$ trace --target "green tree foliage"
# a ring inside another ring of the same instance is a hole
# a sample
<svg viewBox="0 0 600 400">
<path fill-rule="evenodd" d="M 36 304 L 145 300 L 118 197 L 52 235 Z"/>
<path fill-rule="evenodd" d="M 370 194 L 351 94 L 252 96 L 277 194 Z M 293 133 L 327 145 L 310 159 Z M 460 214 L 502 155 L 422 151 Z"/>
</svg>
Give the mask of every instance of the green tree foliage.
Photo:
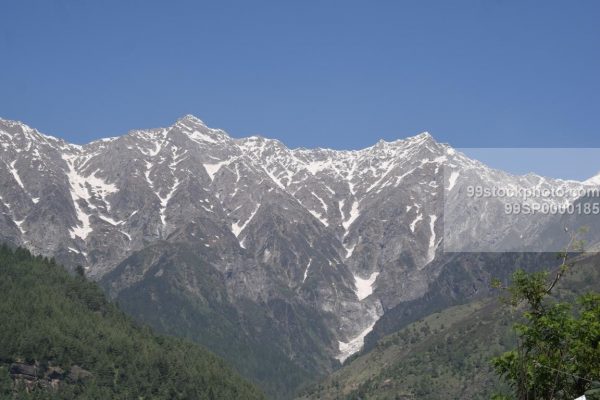
<svg viewBox="0 0 600 400">
<path fill-rule="evenodd" d="M 73 277 L 52 260 L 36 257 L 22 249 L 13 250 L 0 246 L 0 398 L 115 399 L 260 399 L 264 397 L 257 388 L 246 382 L 224 364 L 220 359 L 196 345 L 179 339 L 155 335 L 149 328 L 135 324 L 104 297 L 97 285 L 86 280 L 82 271 Z M 8 371 L 11 363 L 22 362 L 37 365 L 40 377 L 52 368 L 61 368 L 62 376 L 58 391 L 39 388 L 30 393 L 20 390 L 13 394 L 13 384 Z"/>
<path fill-rule="evenodd" d="M 561 254 L 562 262 L 557 271 L 552 275 L 548 272 L 527 273 L 521 270 L 516 271 L 513 275 L 512 285 L 506 289 L 509 294 L 507 300 L 509 304 L 522 310 L 522 320 L 515 325 L 517 340 L 517 347 L 493 359 L 492 363 L 497 373 L 511 385 L 513 393 L 507 396 L 497 395 L 494 399 L 543 399 L 572 400 L 580 396 L 591 387 L 593 381 L 600 380 L 600 293 L 589 293 L 579 297 L 576 302 L 558 302 L 550 296 L 562 277 L 572 266 L 567 260 L 568 253 Z"/>
</svg>

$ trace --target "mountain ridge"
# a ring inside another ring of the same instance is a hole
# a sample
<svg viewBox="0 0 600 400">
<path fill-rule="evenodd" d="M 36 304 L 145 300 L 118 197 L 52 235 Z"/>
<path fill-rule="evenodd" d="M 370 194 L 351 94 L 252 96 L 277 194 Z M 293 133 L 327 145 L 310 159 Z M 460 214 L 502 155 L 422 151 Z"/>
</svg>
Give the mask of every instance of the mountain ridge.
<svg viewBox="0 0 600 400">
<path fill-rule="evenodd" d="M 167 126 L 154 128 L 133 128 L 120 135 L 101 137 L 85 143 L 73 143 L 59 136 L 44 133 L 35 128 L 23 121 L 9 118 L 0 117 L 0 122 L 15 126 L 22 126 L 48 139 L 64 142 L 67 145 L 78 147 L 83 147 L 94 144 L 110 142 L 120 138 L 140 132 L 153 131 L 171 128 L 178 123 L 190 122 L 199 125 L 216 132 L 220 132 L 232 140 L 239 140 L 256 138 L 285 144 L 279 139 L 269 137 L 262 134 L 252 134 L 248 136 L 238 137 L 230 136 L 225 130 L 218 128 L 211 128 L 200 118 L 192 114 L 186 114 L 176 119 L 173 124 Z M 305 150 L 310 151 L 319 150 L 333 152 L 358 152 L 369 149 L 376 146 L 381 143 L 390 144 L 395 144 L 409 139 L 430 138 L 435 138 L 427 130 L 420 133 L 392 140 L 379 139 L 373 144 L 369 146 L 357 149 L 339 149 L 324 147 L 309 147 L 301 146 L 288 149 L 292 151 L 301 151 Z"/>
</svg>

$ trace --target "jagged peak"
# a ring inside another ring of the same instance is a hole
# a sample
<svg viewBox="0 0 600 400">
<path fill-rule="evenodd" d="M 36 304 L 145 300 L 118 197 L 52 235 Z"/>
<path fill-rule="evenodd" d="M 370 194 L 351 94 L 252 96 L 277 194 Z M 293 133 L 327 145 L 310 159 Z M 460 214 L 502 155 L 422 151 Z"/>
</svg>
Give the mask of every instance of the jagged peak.
<svg viewBox="0 0 600 400">
<path fill-rule="evenodd" d="M 207 127 L 207 125 L 199 118 L 191 114 L 187 114 L 177 119 L 176 123 L 190 123 L 200 125 Z"/>
<path fill-rule="evenodd" d="M 419 134 L 413 137 L 413 138 L 420 139 L 433 139 L 433 137 L 428 131 L 424 131 Z"/>
<path fill-rule="evenodd" d="M 243 142 L 263 142 L 271 139 L 269 139 L 261 135 L 253 135 L 251 136 L 245 137 L 237 139 L 238 141 Z"/>
<path fill-rule="evenodd" d="M 224 143 L 230 141 L 231 137 L 223 130 L 208 127 L 202 120 L 191 114 L 188 114 L 176 120 L 178 121 L 170 128 L 177 128 L 191 139 L 197 142 L 212 143 Z M 173 130 L 169 129 L 167 133 L 167 134 Z"/>
<path fill-rule="evenodd" d="M 438 143 L 435 139 L 429 132 L 425 131 L 413 136 L 410 136 L 400 141 L 404 142 L 417 143 L 427 142 L 431 142 Z"/>
<path fill-rule="evenodd" d="M 26 140 L 35 142 L 40 140 L 48 142 L 49 141 L 56 143 L 62 146 L 69 144 L 62 139 L 49 135 L 47 135 L 31 127 L 22 121 L 7 119 L 0 117 L 0 124 L 1 124 L 10 128 L 18 127 L 21 129 L 21 133 Z"/>
<path fill-rule="evenodd" d="M 0 117 L 0 123 L 1 123 L 10 127 L 18 126 L 23 128 L 24 130 L 28 130 L 33 131 L 33 129 L 22 121 L 7 119 Z"/>
<path fill-rule="evenodd" d="M 429 132 L 423 132 L 417 135 L 411 136 L 405 138 L 388 141 L 381 139 L 375 144 L 369 147 L 357 151 L 360 153 L 363 152 L 369 152 L 376 151 L 384 149 L 391 149 L 404 147 L 408 146 L 419 145 L 426 143 L 438 144 L 438 143 Z"/>
<path fill-rule="evenodd" d="M 263 147 L 274 147 L 283 148 L 289 151 L 291 151 L 283 142 L 278 139 L 272 138 L 268 138 L 261 135 L 252 135 L 252 136 L 236 139 L 235 139 L 238 144 L 244 147 L 260 146 Z"/>
</svg>

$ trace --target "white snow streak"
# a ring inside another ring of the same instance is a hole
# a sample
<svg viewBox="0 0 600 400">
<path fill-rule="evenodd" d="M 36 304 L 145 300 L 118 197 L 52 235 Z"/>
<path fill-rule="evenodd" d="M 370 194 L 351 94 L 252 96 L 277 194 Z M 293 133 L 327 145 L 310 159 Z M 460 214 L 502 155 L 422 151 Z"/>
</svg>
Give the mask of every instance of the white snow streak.
<svg viewBox="0 0 600 400">
<path fill-rule="evenodd" d="M 359 206 L 358 201 L 354 200 L 350 211 L 350 215 L 348 217 L 342 224 L 345 230 L 348 231 L 349 228 L 359 215 Z"/>
<path fill-rule="evenodd" d="M 383 181 L 393 169 L 396 165 L 392 162 L 390 162 L 385 166 L 385 170 L 381 175 L 381 177 L 366 190 L 367 194 L 369 192 Z"/>
<path fill-rule="evenodd" d="M 436 244 L 435 223 L 437 219 L 437 215 L 430 215 L 430 228 L 431 232 L 428 251 L 427 256 L 427 263 L 431 262 L 435 257 Z"/>
<path fill-rule="evenodd" d="M 67 175 L 71 189 L 70 191 L 77 218 L 80 223 L 70 229 L 70 234 L 72 238 L 79 237 L 84 241 L 92 230 L 88 213 L 83 211 L 78 203 L 79 198 L 87 200 L 89 196 L 85 187 L 85 178 L 77 173 L 73 164 L 76 156 L 70 156 L 64 155 L 61 157 L 66 161 L 68 168 Z"/>
<path fill-rule="evenodd" d="M 196 130 L 188 135 L 191 139 L 197 142 L 201 142 L 218 143 L 218 141 L 208 135 Z"/>
<path fill-rule="evenodd" d="M 423 219 L 422 215 L 420 212 L 415 219 L 411 222 L 410 227 L 411 230 L 414 234 L 415 230 L 416 224 Z"/>
<path fill-rule="evenodd" d="M 150 178 L 150 173 L 153 166 L 153 165 L 151 162 L 147 161 L 145 161 L 146 166 L 145 175 L 146 180 L 150 187 L 151 188 L 153 188 L 153 183 Z"/>
<path fill-rule="evenodd" d="M 112 225 L 115 226 L 123 224 L 126 221 L 118 221 L 114 219 L 111 217 L 104 215 L 98 215 L 99 218 Z"/>
<path fill-rule="evenodd" d="M 252 219 L 257 212 L 260 207 L 260 204 L 257 204 L 256 208 L 254 210 L 250 215 L 249 218 L 243 223 L 241 225 L 239 220 L 237 223 L 232 224 L 232 228 L 231 229 L 235 236 L 238 237 L 239 235 Z"/>
<path fill-rule="evenodd" d="M 5 206 L 12 215 L 13 213 L 13 220 L 21 232 L 22 235 L 25 235 L 25 232 L 23 228 L 22 227 L 22 222 L 23 224 L 24 220 L 16 220 L 16 219 L 10 205 L 0 196 L 0 200 Z"/>
<path fill-rule="evenodd" d="M 322 205 L 326 213 L 328 211 L 328 207 L 324 200 L 313 192 L 312 191 L 312 195 L 318 199 Z"/>
<path fill-rule="evenodd" d="M 364 330 L 357 336 L 346 343 L 339 341 L 339 348 L 340 354 L 336 357 L 339 361 L 343 363 L 348 357 L 357 352 L 363 347 L 364 343 L 364 339 L 369 332 L 374 328 L 375 322 L 374 322 Z"/>
<path fill-rule="evenodd" d="M 340 215 L 343 221 L 345 219 L 343 209 L 345 202 L 345 200 L 343 199 L 338 202 L 338 206 L 340 213 Z"/>
<path fill-rule="evenodd" d="M 161 205 L 160 216 L 162 224 L 164 227 L 166 224 L 166 210 L 169 200 L 170 200 L 177 189 L 180 183 L 180 182 L 175 176 L 175 181 L 173 186 L 169 192 L 165 197 L 161 197 L 158 193 L 158 196 L 160 200 Z"/>
<path fill-rule="evenodd" d="M 312 262 L 312 258 L 311 258 L 308 263 L 306 268 L 304 272 L 303 283 L 306 281 L 308 274 L 308 272 Z"/>
<path fill-rule="evenodd" d="M 14 160 L 9 166 L 10 171 L 16 181 L 22 189 L 25 189 L 17 170 L 15 167 L 16 160 Z"/>
<path fill-rule="evenodd" d="M 322 217 L 322 215 L 315 211 L 309 209 L 308 211 L 317 219 L 323 224 L 323 225 L 328 226 L 328 221 Z"/>
<path fill-rule="evenodd" d="M 452 172 L 449 178 L 448 191 L 452 190 L 452 189 L 454 186 L 458 177 L 459 177 L 459 172 L 457 171 L 452 171 Z"/>
</svg>

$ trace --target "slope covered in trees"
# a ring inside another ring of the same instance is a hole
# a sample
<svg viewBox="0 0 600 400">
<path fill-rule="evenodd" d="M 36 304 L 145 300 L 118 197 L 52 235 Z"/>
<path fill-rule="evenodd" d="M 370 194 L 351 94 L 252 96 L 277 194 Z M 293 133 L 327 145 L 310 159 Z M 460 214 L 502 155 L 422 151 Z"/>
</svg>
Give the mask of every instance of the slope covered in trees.
<svg viewBox="0 0 600 400">
<path fill-rule="evenodd" d="M 53 261 L 32 256 L 28 251 L 20 249 L 14 250 L 1 246 L 0 254 L 0 398 L 11 398 L 16 390 L 17 398 L 98 399 L 260 399 L 265 398 L 259 390 L 241 378 L 214 355 L 196 345 L 179 339 L 155 335 L 149 328 L 136 325 L 115 306 L 107 301 L 97 285 L 86 280 L 82 274 L 73 277 Z"/>
<path fill-rule="evenodd" d="M 497 375 L 491 360 L 509 350 L 515 348 L 518 337 L 513 328 L 515 321 L 522 321 L 522 309 L 509 307 L 495 297 L 452 307 L 432 314 L 378 341 L 373 350 L 353 357 L 347 361 L 343 367 L 319 384 L 305 390 L 300 398 L 307 399 L 337 400 L 396 399 L 490 399 L 494 394 L 505 393 L 510 399 L 511 388 Z M 578 261 L 555 288 L 552 297 L 554 301 L 576 304 L 579 295 L 598 290 L 600 279 L 600 254 Z M 596 357 L 600 356 L 597 348 L 590 350 Z"/>
</svg>

